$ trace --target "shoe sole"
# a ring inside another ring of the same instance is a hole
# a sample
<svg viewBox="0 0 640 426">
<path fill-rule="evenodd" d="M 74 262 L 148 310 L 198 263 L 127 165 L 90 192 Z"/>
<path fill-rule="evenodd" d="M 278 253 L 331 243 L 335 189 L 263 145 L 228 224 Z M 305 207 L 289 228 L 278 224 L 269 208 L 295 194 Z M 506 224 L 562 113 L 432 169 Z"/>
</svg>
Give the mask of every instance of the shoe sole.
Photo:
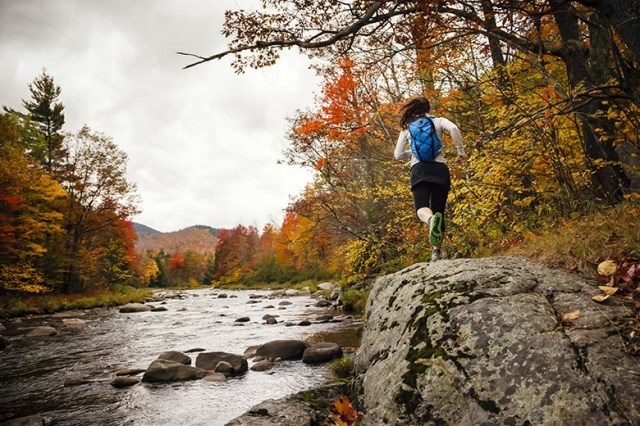
<svg viewBox="0 0 640 426">
<path fill-rule="evenodd" d="M 429 241 L 431 245 L 436 246 L 440 245 L 442 241 L 442 224 L 443 218 L 442 213 L 436 212 L 433 217 L 432 222 L 433 220 L 433 225 L 430 230 L 429 237 Z"/>
</svg>

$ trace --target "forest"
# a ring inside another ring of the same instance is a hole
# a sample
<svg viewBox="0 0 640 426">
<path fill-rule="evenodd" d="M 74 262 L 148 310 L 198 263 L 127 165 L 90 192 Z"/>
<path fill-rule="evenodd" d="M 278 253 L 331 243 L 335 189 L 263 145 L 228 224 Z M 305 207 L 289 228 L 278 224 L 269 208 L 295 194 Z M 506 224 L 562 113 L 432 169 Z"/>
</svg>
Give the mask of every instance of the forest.
<svg viewBox="0 0 640 426">
<path fill-rule="evenodd" d="M 24 113 L 5 107 L 0 124 L 0 292 L 78 292 L 121 285 L 148 286 L 243 285 L 275 282 L 288 283 L 333 278 L 348 284 L 427 260 L 430 250 L 426 228 L 415 216 L 409 184 L 409 166 L 393 159 L 393 151 L 399 132 L 400 107 L 409 99 L 422 95 L 430 99 L 434 115 L 447 117 L 461 128 L 469 163 L 466 168 L 457 162 L 453 143 L 445 138 L 445 155 L 451 168 L 453 189 L 448 198 L 446 252 L 447 258 L 493 255 L 572 220 L 588 220 L 615 208 L 638 213 L 640 126 L 640 7 L 636 1 L 558 0 L 534 1 L 353 1 L 263 0 L 263 10 L 227 12 L 223 32 L 230 40 L 226 51 L 207 56 L 180 52 L 195 61 L 186 68 L 230 57 L 236 72 L 273 65 L 283 50 L 297 49 L 310 57 L 323 82 L 314 103 L 291 117 L 282 162 L 313 170 L 314 180 L 287 206 L 283 221 L 260 228 L 242 224 L 219 232 L 212 253 L 149 251 L 134 253 L 135 236 L 128 221 L 137 210 L 135 186 L 125 180 L 126 156 L 109 137 L 85 127 L 76 134 L 63 133 L 64 107 L 58 99 L 61 90 L 45 71 L 29 85 L 32 98 L 23 102 Z"/>
</svg>

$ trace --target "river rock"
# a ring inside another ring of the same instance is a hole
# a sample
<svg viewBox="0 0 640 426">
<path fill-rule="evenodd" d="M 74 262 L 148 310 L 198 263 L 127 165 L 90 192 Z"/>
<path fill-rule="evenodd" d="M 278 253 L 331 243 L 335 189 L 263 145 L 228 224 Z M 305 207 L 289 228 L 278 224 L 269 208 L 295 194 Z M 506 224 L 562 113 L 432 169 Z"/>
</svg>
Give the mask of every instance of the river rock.
<svg viewBox="0 0 640 426">
<path fill-rule="evenodd" d="M 217 297 L 220 298 L 228 298 L 228 295 L 224 293 L 221 293 L 220 295 L 219 293 Z"/>
<path fill-rule="evenodd" d="M 249 299 L 259 299 L 263 298 L 263 296 L 258 294 L 250 294 L 249 297 Z"/>
<path fill-rule="evenodd" d="M 208 371 L 198 368 L 185 365 L 174 361 L 157 359 L 151 363 L 145 372 L 142 378 L 142 382 L 165 382 L 191 380 L 201 379 L 209 373 Z"/>
<path fill-rule="evenodd" d="M 265 320 L 265 324 L 271 325 L 276 324 L 278 323 L 277 319 L 273 317 L 270 317 Z"/>
<path fill-rule="evenodd" d="M 255 357 L 257 348 L 260 346 L 258 345 L 253 345 L 249 347 L 248 347 L 243 354 L 244 357 L 248 359 Z"/>
<path fill-rule="evenodd" d="M 116 371 L 115 375 L 118 376 L 133 376 L 137 375 L 146 371 L 145 369 L 137 368 L 124 368 Z"/>
<path fill-rule="evenodd" d="M 261 303 L 261 300 L 251 299 L 247 301 L 246 304 L 254 304 Z"/>
<path fill-rule="evenodd" d="M 327 300 L 323 299 L 319 300 L 313 305 L 316 307 L 326 307 L 331 306 L 331 302 Z"/>
<path fill-rule="evenodd" d="M 203 377 L 203 380 L 213 382 L 222 382 L 226 381 L 226 377 L 224 374 L 215 372 L 208 372 L 208 374 Z"/>
<path fill-rule="evenodd" d="M 121 306 L 119 310 L 120 313 L 133 313 L 151 311 L 152 307 L 151 306 L 139 303 L 128 303 L 128 304 Z"/>
<path fill-rule="evenodd" d="M 160 307 L 155 307 L 150 310 L 153 312 L 161 312 L 168 311 L 168 309 L 167 308 L 163 306 L 158 306 Z"/>
<path fill-rule="evenodd" d="M 343 353 L 341 346 L 335 343 L 327 342 L 317 343 L 313 344 L 304 351 L 302 359 L 303 363 L 313 364 L 326 362 L 336 358 L 342 357 Z"/>
<path fill-rule="evenodd" d="M 192 348 L 185 351 L 185 353 L 202 352 L 206 350 L 207 349 L 203 348 L 198 347 L 196 348 Z"/>
<path fill-rule="evenodd" d="M 321 322 L 328 322 L 334 319 L 333 315 L 327 314 L 323 315 L 321 315 L 316 318 L 316 321 Z"/>
<path fill-rule="evenodd" d="M 264 309 L 271 309 L 276 308 L 272 305 L 267 305 L 262 308 Z"/>
<path fill-rule="evenodd" d="M 47 326 L 39 326 L 34 328 L 26 334 L 26 337 L 32 337 L 51 336 L 55 335 L 59 332 L 53 327 Z"/>
<path fill-rule="evenodd" d="M 84 320 L 76 318 L 63 318 L 63 323 L 66 327 L 76 329 L 80 329 L 84 327 L 86 323 Z"/>
<path fill-rule="evenodd" d="M 328 282 L 324 282 L 324 283 L 317 284 L 316 287 L 320 290 L 328 292 L 334 291 L 333 290 L 336 286 L 332 283 Z"/>
<path fill-rule="evenodd" d="M 214 372 L 221 373 L 226 375 L 230 375 L 233 374 L 234 370 L 232 364 L 226 361 L 221 361 L 219 362 L 218 362 L 214 369 Z"/>
<path fill-rule="evenodd" d="M 235 322 L 248 322 L 250 321 L 250 317 L 240 317 L 236 319 Z"/>
<path fill-rule="evenodd" d="M 292 302 L 288 301 L 284 300 L 286 301 L 283 301 L 279 302 L 279 305 L 282 306 L 292 305 Z"/>
<path fill-rule="evenodd" d="M 231 364 L 233 368 L 232 373 L 235 375 L 245 373 L 248 369 L 248 364 L 247 360 L 244 356 L 223 352 L 204 352 L 199 354 L 196 359 L 196 367 L 206 370 L 214 370 L 220 361 L 225 361 Z"/>
<path fill-rule="evenodd" d="M 177 362 L 186 365 L 190 365 L 192 361 L 190 357 L 178 351 L 168 351 L 160 354 L 157 359 L 162 360 L 167 360 Z"/>
<path fill-rule="evenodd" d="M 311 322 L 310 321 L 305 319 L 306 320 L 300 320 L 302 321 L 298 322 L 298 326 L 310 326 L 311 324 Z"/>
<path fill-rule="evenodd" d="M 254 371 L 265 371 L 270 370 L 274 367 L 274 363 L 267 360 L 262 360 L 255 363 L 251 366 L 251 370 Z"/>
<path fill-rule="evenodd" d="M 284 292 L 284 296 L 299 296 L 299 291 L 295 289 L 286 289 Z"/>
<path fill-rule="evenodd" d="M 130 376 L 121 376 L 114 378 L 114 379 L 111 383 L 111 385 L 117 388 L 122 388 L 132 386 L 140 382 L 137 378 Z"/>
<path fill-rule="evenodd" d="M 22 417 L 10 420 L 2 423 L 1 426 L 42 426 L 48 424 L 49 419 L 38 415 L 32 415 L 30 416 Z"/>
<path fill-rule="evenodd" d="M 265 358 L 280 358 L 284 360 L 297 360 L 301 359 L 304 352 L 308 346 L 306 342 L 298 340 L 275 340 L 262 345 L 257 348 L 256 353 L 257 356 L 261 356 Z"/>
<path fill-rule="evenodd" d="M 474 424 L 591 425 L 637 425 L 640 418 L 640 379 L 637 361 L 625 352 L 623 344 L 610 319 L 624 315 L 625 307 L 595 303 L 590 297 L 600 293 L 596 286 L 575 275 L 546 268 L 519 258 L 448 259 L 428 264 L 419 264 L 375 280 L 367 304 L 367 322 L 356 364 L 361 379 L 362 403 L 365 413 L 361 424 L 429 424 L 470 425 Z M 563 314 L 580 310 L 580 316 L 569 324 L 561 320 Z"/>
</svg>

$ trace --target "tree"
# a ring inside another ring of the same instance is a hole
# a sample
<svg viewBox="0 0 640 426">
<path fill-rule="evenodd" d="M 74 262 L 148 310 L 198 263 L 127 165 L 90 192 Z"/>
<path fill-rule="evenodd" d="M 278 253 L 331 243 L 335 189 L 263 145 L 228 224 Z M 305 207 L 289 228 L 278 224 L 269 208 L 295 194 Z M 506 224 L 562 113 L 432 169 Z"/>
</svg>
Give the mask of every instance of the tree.
<svg viewBox="0 0 640 426">
<path fill-rule="evenodd" d="M 64 190 L 30 158 L 25 155 L 20 141 L 22 134 L 18 117 L 13 114 L 1 114 L 0 119 L 0 293 L 5 291 L 30 292 L 42 292 L 51 290 L 41 264 L 42 260 L 48 249 L 47 239 L 61 232 L 62 213 L 57 209 L 58 201 L 63 200 L 66 195 Z"/>
<path fill-rule="evenodd" d="M 79 132 L 66 138 L 65 147 L 68 153 L 65 163 L 70 172 L 69 177 L 62 183 L 69 194 L 68 203 L 65 214 L 65 228 L 66 232 L 65 251 L 66 256 L 64 276 L 64 290 L 70 292 L 81 290 L 86 284 L 86 272 L 91 269 L 99 253 L 98 235 L 117 226 L 122 220 L 126 220 L 137 212 L 137 196 L 135 192 L 135 186 L 127 181 L 126 176 L 127 155 L 116 146 L 112 139 L 102 134 L 92 131 L 85 125 Z"/>
<path fill-rule="evenodd" d="M 264 0 L 262 10 L 227 11 L 223 32 L 231 40 L 226 51 L 207 56 L 178 52 L 198 59 L 186 68 L 231 55 L 235 57 L 233 65 L 240 73 L 246 66 L 261 67 L 273 64 L 282 50 L 297 47 L 311 56 L 335 57 L 346 54 L 370 64 L 392 61 L 395 56 L 413 52 L 413 60 L 419 64 L 418 74 L 423 77 L 431 71 L 423 69 L 432 57 L 438 60 L 438 66 L 446 68 L 451 56 L 455 57 L 457 49 L 467 41 L 478 47 L 478 61 L 465 65 L 467 69 L 478 66 L 483 60 L 492 62 L 500 73 L 496 82 L 502 90 L 502 101 L 509 102 L 507 77 L 501 70 L 509 59 L 528 54 L 535 67 L 544 68 L 544 55 L 560 59 L 564 63 L 569 85 L 563 100 L 567 105 L 557 114 L 573 114 L 582 123 L 581 138 L 596 192 L 600 198 L 610 202 L 618 202 L 628 184 L 628 170 L 620 163 L 617 127 L 626 125 L 640 108 L 640 43 L 637 36 L 640 31 L 640 6 L 636 0 L 607 1 L 603 0 L 543 0 L 524 2 L 519 0 L 485 1 L 419 0 L 338 2 L 331 0 L 313 2 L 288 0 Z M 426 51 L 448 47 L 444 55 L 425 56 Z M 636 140 L 625 140 L 634 150 L 638 150 Z M 458 67 L 456 72 L 444 72 L 452 76 L 461 73 Z"/>
<path fill-rule="evenodd" d="M 65 122 L 64 107 L 58 100 L 61 93 L 60 87 L 55 85 L 53 78 L 43 69 L 42 74 L 29 84 L 29 89 L 31 93 L 31 100 L 23 100 L 23 106 L 28 112 L 31 119 L 39 124 L 40 130 L 44 137 L 44 146 L 32 149 L 31 155 L 38 159 L 50 173 L 57 172 L 65 155 L 65 150 L 63 144 L 64 137 L 61 132 L 63 126 Z"/>
</svg>

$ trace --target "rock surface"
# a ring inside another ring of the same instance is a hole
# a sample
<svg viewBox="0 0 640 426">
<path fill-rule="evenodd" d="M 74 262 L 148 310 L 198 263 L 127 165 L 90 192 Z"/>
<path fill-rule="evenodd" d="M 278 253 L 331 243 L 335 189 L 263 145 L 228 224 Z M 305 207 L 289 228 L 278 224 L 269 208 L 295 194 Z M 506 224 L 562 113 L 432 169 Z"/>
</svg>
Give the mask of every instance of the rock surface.
<svg viewBox="0 0 640 426">
<path fill-rule="evenodd" d="M 294 426 L 327 424 L 328 418 L 331 412 L 333 400 L 349 392 L 345 384 L 335 384 L 316 388 L 279 399 L 265 401 L 254 406 L 246 413 L 228 422 L 225 426 Z"/>
<path fill-rule="evenodd" d="M 626 308 L 595 303 L 590 296 L 599 293 L 596 286 L 574 275 L 546 268 L 518 258 L 476 259 L 443 260 L 432 264 L 419 264 L 376 280 L 370 293 L 367 309 L 367 322 L 357 360 L 357 368 L 360 374 L 361 400 L 365 413 L 362 424 L 519 425 L 581 425 L 640 424 L 640 362 L 625 353 L 622 341 L 609 320 L 625 314 Z M 561 321 L 562 314 L 579 310 L 581 316 L 569 323 Z"/>
</svg>

